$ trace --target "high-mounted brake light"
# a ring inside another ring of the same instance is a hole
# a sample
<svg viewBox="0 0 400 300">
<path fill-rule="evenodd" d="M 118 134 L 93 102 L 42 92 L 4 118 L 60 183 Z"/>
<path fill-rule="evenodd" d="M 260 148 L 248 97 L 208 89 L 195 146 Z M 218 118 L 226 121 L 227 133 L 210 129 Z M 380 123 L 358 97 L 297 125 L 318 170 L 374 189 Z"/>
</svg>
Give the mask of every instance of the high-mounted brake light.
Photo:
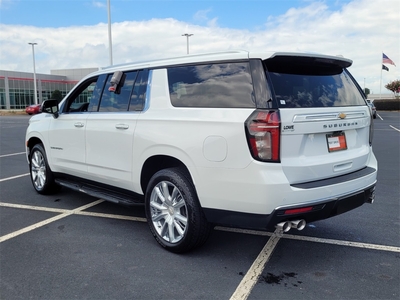
<svg viewBox="0 0 400 300">
<path fill-rule="evenodd" d="M 254 159 L 261 161 L 276 162 L 280 162 L 280 118 L 279 111 L 275 110 L 263 111 L 265 110 L 255 110 L 245 122 L 247 137 L 250 151 Z"/>
</svg>

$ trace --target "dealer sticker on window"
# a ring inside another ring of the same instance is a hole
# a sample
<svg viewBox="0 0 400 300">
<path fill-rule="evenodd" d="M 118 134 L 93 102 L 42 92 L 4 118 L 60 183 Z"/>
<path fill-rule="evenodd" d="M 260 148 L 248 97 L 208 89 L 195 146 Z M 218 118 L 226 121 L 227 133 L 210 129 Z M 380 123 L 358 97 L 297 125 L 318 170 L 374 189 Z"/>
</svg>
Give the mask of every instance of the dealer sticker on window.
<svg viewBox="0 0 400 300">
<path fill-rule="evenodd" d="M 334 132 L 336 133 L 326 135 L 327 140 L 328 150 L 329 152 L 333 152 L 347 149 L 346 137 L 344 132 Z"/>
</svg>

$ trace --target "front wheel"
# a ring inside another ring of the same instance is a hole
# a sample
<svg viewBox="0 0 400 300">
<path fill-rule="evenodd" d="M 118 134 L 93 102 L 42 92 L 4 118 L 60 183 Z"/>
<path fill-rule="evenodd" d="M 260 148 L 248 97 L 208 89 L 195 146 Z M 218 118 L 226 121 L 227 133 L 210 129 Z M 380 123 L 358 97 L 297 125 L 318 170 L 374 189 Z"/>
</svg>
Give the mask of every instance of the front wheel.
<svg viewBox="0 0 400 300">
<path fill-rule="evenodd" d="M 200 206 L 195 189 L 191 180 L 188 175 L 179 168 L 172 168 L 159 171 L 152 177 L 147 188 L 145 199 L 145 206 L 147 221 L 153 235 L 159 244 L 164 248 L 175 253 L 183 253 L 198 247 L 205 243 L 209 235 L 211 228 L 204 215 Z"/>
<path fill-rule="evenodd" d="M 37 192 L 41 194 L 49 194 L 57 191 L 60 187 L 54 182 L 54 178 L 52 173 L 48 165 L 46 154 L 42 144 L 36 144 L 32 149 L 30 153 L 30 168 L 31 180 L 34 187 Z"/>
</svg>

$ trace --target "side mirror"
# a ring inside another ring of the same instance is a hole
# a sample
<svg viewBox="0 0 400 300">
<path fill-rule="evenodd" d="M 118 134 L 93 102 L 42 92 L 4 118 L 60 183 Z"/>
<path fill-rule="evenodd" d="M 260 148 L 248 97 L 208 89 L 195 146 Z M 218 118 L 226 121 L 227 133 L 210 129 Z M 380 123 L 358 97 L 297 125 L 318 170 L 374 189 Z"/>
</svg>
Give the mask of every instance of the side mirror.
<svg viewBox="0 0 400 300">
<path fill-rule="evenodd" d="M 54 118 L 58 118 L 59 113 L 58 100 L 54 99 L 48 99 L 50 100 L 45 100 L 42 104 L 42 112 L 52 114 Z"/>
</svg>

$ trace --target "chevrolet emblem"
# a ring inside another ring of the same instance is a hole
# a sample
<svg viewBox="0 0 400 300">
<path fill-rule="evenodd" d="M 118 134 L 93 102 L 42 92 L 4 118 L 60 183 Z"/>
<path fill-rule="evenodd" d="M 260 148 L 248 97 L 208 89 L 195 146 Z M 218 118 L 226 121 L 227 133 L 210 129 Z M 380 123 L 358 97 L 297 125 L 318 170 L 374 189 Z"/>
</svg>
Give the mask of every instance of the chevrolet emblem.
<svg viewBox="0 0 400 300">
<path fill-rule="evenodd" d="M 344 113 L 340 113 L 338 116 L 338 118 L 343 119 L 347 118 L 346 117 L 346 114 Z"/>
</svg>

